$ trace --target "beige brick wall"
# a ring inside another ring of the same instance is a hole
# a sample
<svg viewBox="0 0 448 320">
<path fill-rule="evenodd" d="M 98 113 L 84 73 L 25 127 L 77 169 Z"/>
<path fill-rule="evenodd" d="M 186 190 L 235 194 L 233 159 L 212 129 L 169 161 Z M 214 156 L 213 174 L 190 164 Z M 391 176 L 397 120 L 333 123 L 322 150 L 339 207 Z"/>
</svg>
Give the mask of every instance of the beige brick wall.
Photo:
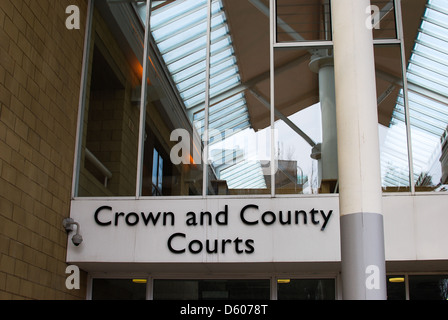
<svg viewBox="0 0 448 320">
<path fill-rule="evenodd" d="M 62 226 L 62 219 L 69 216 L 70 198 L 79 91 L 87 0 L 0 0 L 0 299 L 85 299 L 85 275 L 81 290 L 67 290 L 65 286 L 66 250 L 67 236 Z M 68 30 L 65 26 L 66 15 L 65 10 L 68 5 L 78 5 L 81 12 L 81 30 Z"/>
</svg>

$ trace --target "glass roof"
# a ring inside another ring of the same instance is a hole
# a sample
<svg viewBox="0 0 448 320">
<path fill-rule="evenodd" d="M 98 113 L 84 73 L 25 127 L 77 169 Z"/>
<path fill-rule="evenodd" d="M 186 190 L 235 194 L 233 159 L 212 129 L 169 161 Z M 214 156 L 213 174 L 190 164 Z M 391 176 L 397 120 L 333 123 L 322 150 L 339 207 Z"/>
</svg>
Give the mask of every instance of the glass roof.
<svg viewBox="0 0 448 320">
<path fill-rule="evenodd" d="M 416 185 L 439 185 L 441 173 L 439 160 L 442 150 L 441 146 L 446 139 L 446 133 L 448 122 L 448 35 L 448 2 L 444 0 L 429 0 L 421 24 L 407 69 L 408 95 L 414 169 L 414 178 Z M 407 167 L 407 150 L 402 146 L 406 146 L 404 100 L 402 92 L 397 100 L 397 104 L 393 113 L 390 127 L 382 156 L 383 185 L 392 186 L 409 186 L 409 181 Z"/>
<path fill-rule="evenodd" d="M 207 0 L 197 0 L 193 1 L 152 1 L 151 30 L 152 36 L 186 109 L 199 133 L 203 134 L 205 115 L 205 93 L 207 28 Z M 233 88 L 241 85 L 241 80 L 224 9 L 221 0 L 212 0 L 210 64 L 210 101 Z M 215 129 L 229 137 L 229 133 L 236 133 L 251 127 L 244 93 L 240 92 L 224 100 L 216 99 L 216 103 L 211 104 L 209 110 L 209 130 Z M 229 187 L 265 188 L 261 167 L 258 161 L 255 165 L 251 164 L 246 181 L 231 181 L 237 168 L 236 164 L 216 172 L 223 179 L 228 179 Z M 135 7 L 142 21 L 145 21 L 145 3 L 136 3 Z M 221 140 L 216 131 L 210 131 L 210 145 Z M 244 161 L 244 157 L 238 157 L 238 161 Z M 219 159 L 216 163 L 223 163 Z"/>
<path fill-rule="evenodd" d="M 195 1 L 175 1 L 159 8 L 155 7 L 151 17 L 151 32 L 164 61 L 177 88 L 187 110 L 192 110 L 196 114 L 195 121 L 203 121 L 203 113 L 199 111 L 204 108 L 205 95 L 207 20 L 207 0 L 197 0 Z M 214 0 L 212 4 L 211 39 L 210 86 L 210 98 L 215 97 L 224 91 L 241 84 L 237 63 L 226 21 L 226 16 L 220 0 Z M 243 103 L 235 107 L 240 113 L 240 119 L 249 127 L 249 122 L 246 105 Z M 216 108 L 210 107 L 210 117 L 218 108 L 222 109 L 222 105 Z"/>
<path fill-rule="evenodd" d="M 431 175 L 435 186 L 440 178 L 440 172 L 432 172 L 435 166 L 440 164 L 441 145 L 445 140 L 448 121 L 448 112 L 446 106 L 448 102 L 448 3 L 444 0 L 429 0 L 427 6 L 407 69 L 408 92 L 414 168 L 414 179 L 417 185 L 423 184 Z M 204 115 L 206 58 L 207 0 L 195 1 L 153 1 L 151 24 L 152 36 L 186 109 L 199 133 L 204 131 Z M 210 78 L 210 102 L 224 92 L 241 85 L 237 62 L 226 20 L 226 15 L 221 0 L 212 0 L 212 7 Z M 381 158 L 383 186 L 409 186 L 408 152 L 407 147 L 403 91 L 400 93 L 395 107 L 382 150 Z M 230 98 L 211 105 L 209 111 L 210 129 L 218 129 L 222 132 L 236 131 L 251 128 L 244 93 L 239 93 Z M 219 171 L 223 179 L 228 179 L 229 187 L 245 185 L 246 180 L 240 184 L 231 181 L 238 166 L 233 165 Z M 263 180 L 260 165 L 253 167 L 251 179 L 255 184 L 248 187 L 253 187 Z M 134 4 L 144 22 L 145 2 Z M 215 143 L 212 135 L 209 143 Z"/>
</svg>

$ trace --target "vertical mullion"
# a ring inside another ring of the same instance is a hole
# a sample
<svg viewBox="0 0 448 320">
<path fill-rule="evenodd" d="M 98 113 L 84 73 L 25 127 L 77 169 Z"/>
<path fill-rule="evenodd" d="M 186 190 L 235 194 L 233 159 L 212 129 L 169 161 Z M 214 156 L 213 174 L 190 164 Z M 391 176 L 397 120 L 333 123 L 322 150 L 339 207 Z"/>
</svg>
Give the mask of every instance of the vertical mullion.
<svg viewBox="0 0 448 320">
<path fill-rule="evenodd" d="M 203 197 L 207 197 L 208 177 L 208 160 L 209 128 L 209 106 L 210 96 L 209 92 L 210 86 L 210 71 L 211 37 L 211 22 L 212 0 L 207 0 L 207 20 L 206 59 L 206 68 L 205 91 L 204 116 L 204 130 L 202 140 L 204 145 L 203 158 L 203 188 L 202 193 Z"/>
<path fill-rule="evenodd" d="M 278 278 L 275 276 L 274 276 L 270 278 L 270 300 L 278 300 Z"/>
<path fill-rule="evenodd" d="M 405 120 L 407 143 L 409 172 L 410 191 L 413 195 L 415 192 L 415 187 L 414 174 L 413 161 L 412 142 L 411 138 L 410 115 L 408 93 L 407 70 L 407 65 L 405 53 L 403 24 L 401 6 L 401 0 L 395 0 L 395 5 L 397 25 L 397 36 L 399 37 L 400 43 L 401 62 L 402 68 L 403 93 L 404 101 Z"/>
<path fill-rule="evenodd" d="M 146 300 L 152 300 L 154 299 L 153 292 L 153 287 L 154 289 L 153 282 L 153 277 L 149 276 L 147 279 L 146 290 Z"/>
<path fill-rule="evenodd" d="M 78 108 L 77 130 L 74 154 L 75 155 L 73 171 L 72 190 L 72 199 L 78 196 L 80 167 L 82 148 L 82 139 L 84 127 L 84 117 L 86 101 L 87 82 L 90 52 L 91 43 L 92 25 L 94 6 L 94 0 L 89 0 L 88 3 L 86 23 L 86 28 L 84 40 L 84 46 L 81 81 L 80 88 L 80 96 Z"/>
<path fill-rule="evenodd" d="M 150 22 L 151 8 L 151 0 L 146 0 L 146 11 L 145 34 L 144 44 L 143 63 L 143 70 L 141 82 L 142 83 L 141 90 L 140 113 L 139 136 L 139 140 L 138 149 L 136 187 L 136 198 L 138 199 L 142 194 L 143 165 L 144 144 L 145 138 L 146 111 L 147 91 L 147 87 L 148 69 L 149 65 L 148 61 L 149 49 Z"/>
<path fill-rule="evenodd" d="M 405 294 L 406 298 L 404 299 L 409 300 L 410 300 L 410 296 L 409 283 L 409 274 L 406 273 L 404 276 L 405 278 Z"/>
<path fill-rule="evenodd" d="M 274 88 L 275 75 L 274 50 L 274 45 L 276 41 L 275 36 L 276 21 L 275 0 L 270 0 L 270 7 L 269 9 L 270 15 L 269 19 L 270 23 L 270 121 L 271 131 L 270 137 L 271 141 L 270 146 L 270 157 L 271 161 L 270 165 L 271 193 L 271 197 L 275 197 L 275 172 L 274 168 L 275 164 L 275 138 L 274 129 L 275 131 L 274 122 L 274 111 L 275 107 L 274 105 L 275 101 Z"/>
</svg>

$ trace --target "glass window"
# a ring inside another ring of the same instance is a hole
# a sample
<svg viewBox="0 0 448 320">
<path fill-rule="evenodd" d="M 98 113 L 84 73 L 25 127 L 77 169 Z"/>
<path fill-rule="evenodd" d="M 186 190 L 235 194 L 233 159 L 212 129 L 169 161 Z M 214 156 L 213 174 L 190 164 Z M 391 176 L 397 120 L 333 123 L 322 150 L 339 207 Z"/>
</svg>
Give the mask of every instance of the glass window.
<svg viewBox="0 0 448 320">
<path fill-rule="evenodd" d="M 146 300 L 146 281 L 135 281 L 131 279 L 93 279 L 92 284 L 92 300 Z"/>
<path fill-rule="evenodd" d="M 404 53 L 399 47 L 375 45 L 375 56 L 377 83 L 377 88 L 382 177 L 383 191 L 410 191 L 412 186 L 417 191 L 445 191 L 447 182 L 446 131 L 448 127 L 448 98 L 446 94 L 448 82 L 446 61 L 448 57 L 448 39 L 445 35 L 448 27 L 444 22 L 448 14 L 448 7 L 445 1 L 416 0 L 401 6 Z M 374 29 L 374 36 L 391 33 L 387 30 L 395 19 L 392 8 L 393 2 L 389 4 L 372 1 L 372 4 L 385 9 L 380 11 L 380 15 L 387 14 L 381 19 L 378 29 Z M 402 73 L 403 65 L 399 61 L 405 61 L 406 75 Z"/>
<path fill-rule="evenodd" d="M 408 97 L 412 149 L 413 171 L 416 191 L 447 191 L 448 173 L 447 150 L 446 145 L 448 122 L 448 79 L 447 75 L 448 67 L 446 62 L 448 58 L 448 39 L 446 35 L 448 31 L 448 26 L 446 22 L 448 17 L 448 2 L 441 0 L 419 0 L 404 4 L 402 8 L 407 67 Z"/>
<path fill-rule="evenodd" d="M 402 74 L 401 51 L 400 46 L 394 45 L 384 46 L 378 45 L 374 47 L 375 60 L 376 78 L 379 138 L 382 186 L 384 192 L 395 192 L 410 191 L 410 172 L 408 152 L 408 144 L 406 124 L 406 117 L 405 100 L 402 82 Z"/>
<path fill-rule="evenodd" d="M 278 289 L 277 294 L 279 300 L 335 300 L 336 296 L 335 285 L 335 279 L 278 279 Z"/>
<path fill-rule="evenodd" d="M 210 168 L 207 195 L 263 194 L 270 194 L 271 160 L 270 144 L 271 138 L 269 104 L 265 103 L 270 100 L 269 83 L 269 11 L 261 10 L 260 6 L 265 7 L 264 1 L 219 1 L 213 2 L 222 19 L 220 23 L 225 24 L 225 34 L 215 36 L 216 30 L 212 29 L 212 38 L 221 38 L 226 41 L 215 46 L 212 39 L 211 56 L 209 124 L 208 141 L 209 145 L 208 164 Z M 195 121 L 199 122 L 202 131 L 206 113 L 201 110 L 195 116 Z"/>
<path fill-rule="evenodd" d="M 338 168 L 334 71 L 332 52 L 330 49 L 312 49 L 308 50 L 293 48 L 288 50 L 276 49 L 274 53 L 275 73 L 274 101 L 275 127 L 278 139 L 275 144 L 275 157 L 277 165 L 277 171 L 275 177 L 276 194 L 295 194 L 338 193 Z"/>
<path fill-rule="evenodd" d="M 163 195 L 163 159 L 155 147 L 153 150 L 153 156 L 152 177 L 152 195 L 154 196 L 158 196 Z"/>
<path fill-rule="evenodd" d="M 397 30 L 396 25 L 396 18 L 395 1 L 387 0 L 371 0 L 371 10 L 372 26 L 373 36 L 375 40 L 383 39 L 394 39 L 398 38 Z"/>
<path fill-rule="evenodd" d="M 259 280 L 255 279 L 243 280 L 174 280 L 156 279 L 154 282 L 154 290 L 153 292 L 154 300 L 242 300 L 270 300 L 270 280 Z"/>
<path fill-rule="evenodd" d="M 410 275 L 409 278 L 409 288 L 410 300 L 448 300 L 448 275 Z"/>
<path fill-rule="evenodd" d="M 152 78 L 148 85 L 145 121 L 146 127 L 146 138 L 144 147 L 142 196 L 177 196 L 202 195 L 204 165 L 202 160 L 203 148 L 201 132 L 193 123 L 191 115 L 197 105 L 205 100 L 206 76 L 207 0 L 195 1 L 189 1 L 168 1 L 154 4 L 150 18 L 151 24 L 150 29 L 156 50 L 160 55 L 163 67 L 155 71 L 159 73 L 167 72 L 164 76 Z M 214 4 L 213 11 L 212 28 L 217 27 L 220 20 L 220 15 Z M 142 23 L 146 21 L 144 12 L 141 5 L 136 4 Z M 152 60 L 148 60 L 148 64 L 151 68 L 155 66 Z M 214 43 L 219 43 L 219 39 L 213 39 Z M 150 70 L 151 75 L 154 71 Z"/>
<path fill-rule="evenodd" d="M 211 4 L 210 55 L 210 78 L 206 80 L 207 62 L 207 0 L 153 2 L 150 28 L 153 44 L 147 61 L 150 69 L 146 85 L 145 139 L 143 143 L 142 196 L 158 196 L 268 194 L 274 189 L 276 194 L 338 193 L 337 154 L 331 43 L 324 48 L 321 41 L 331 40 L 330 1 L 302 0 L 275 0 L 277 45 L 274 52 L 274 128 L 271 123 L 269 0 L 249 0 L 235 1 L 213 0 Z M 440 0 L 415 0 L 397 9 L 395 1 L 377 0 L 371 2 L 373 39 L 386 41 L 375 47 L 375 57 L 383 191 L 410 191 L 414 182 L 416 191 L 447 190 L 448 173 L 447 138 L 448 118 L 447 103 L 448 69 L 447 4 Z M 77 196 L 131 196 L 136 194 L 138 156 L 140 103 L 142 67 L 142 48 L 136 48 L 136 43 L 142 43 L 141 35 L 119 38 L 110 31 L 118 27 L 125 32 L 128 19 L 119 19 L 120 7 L 134 8 L 144 28 L 146 3 L 112 3 L 107 4 L 113 14 L 105 19 L 100 14 L 94 16 L 88 71 Z M 398 39 L 397 14 L 400 10 L 403 23 L 403 60 L 400 45 L 383 45 L 389 40 Z M 207 126 L 206 121 L 205 97 L 209 98 Z M 312 48 L 296 46 L 310 45 L 315 40 L 321 45 Z M 206 126 L 209 148 L 205 149 L 204 133 Z M 295 48 L 283 49 L 293 41 Z M 402 60 L 409 63 L 402 68 Z"/>
<path fill-rule="evenodd" d="M 391 276 L 387 276 L 387 299 L 390 300 L 406 300 L 406 291 L 405 276 L 403 275 L 389 275 Z"/>
<path fill-rule="evenodd" d="M 84 110 L 84 115 L 80 145 L 80 162 L 78 166 L 78 173 L 79 177 L 76 196 L 128 196 L 135 195 L 137 164 L 139 123 L 139 110 L 133 102 L 133 92 L 140 87 L 140 66 L 129 58 L 120 48 L 121 44 L 111 29 L 117 27 L 114 21 L 103 19 L 100 13 L 94 15 L 94 20 L 92 24 L 90 50 L 87 61 L 87 72 Z"/>
<path fill-rule="evenodd" d="M 331 40 L 332 33 L 331 31 L 330 0 L 323 1 L 309 0 L 276 0 L 276 7 L 277 16 L 276 33 L 277 42 L 309 41 L 314 40 Z M 258 6 L 262 7 L 266 1 L 254 1 Z"/>
</svg>

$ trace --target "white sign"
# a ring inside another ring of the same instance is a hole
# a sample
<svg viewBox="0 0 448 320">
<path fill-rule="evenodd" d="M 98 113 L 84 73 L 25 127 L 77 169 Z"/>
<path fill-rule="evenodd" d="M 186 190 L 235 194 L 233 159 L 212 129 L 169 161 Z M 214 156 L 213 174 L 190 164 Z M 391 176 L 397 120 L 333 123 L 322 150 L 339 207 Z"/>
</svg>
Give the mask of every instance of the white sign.
<svg viewBox="0 0 448 320">
<path fill-rule="evenodd" d="M 171 200 L 163 199 L 139 200 L 76 200 L 72 202 L 71 217 L 80 224 L 84 241 L 77 248 L 69 241 L 68 261 L 73 263 L 85 261 L 104 262 L 268 262 L 277 261 L 339 261 L 339 224 L 338 201 L 337 197 L 319 198 L 263 198 L 231 199 L 227 198 Z"/>
</svg>

